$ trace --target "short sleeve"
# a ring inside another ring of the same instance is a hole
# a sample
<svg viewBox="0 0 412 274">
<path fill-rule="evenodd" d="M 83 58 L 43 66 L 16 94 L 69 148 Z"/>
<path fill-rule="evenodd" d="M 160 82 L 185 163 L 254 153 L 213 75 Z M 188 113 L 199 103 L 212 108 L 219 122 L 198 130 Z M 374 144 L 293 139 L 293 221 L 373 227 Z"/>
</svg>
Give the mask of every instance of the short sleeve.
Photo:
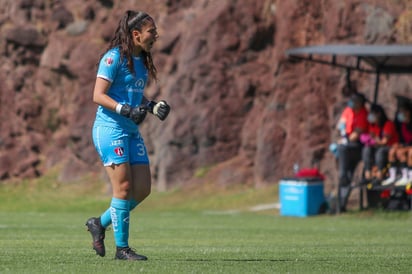
<svg viewBox="0 0 412 274">
<path fill-rule="evenodd" d="M 369 123 L 367 119 L 368 115 L 368 113 L 366 109 L 362 109 L 359 114 L 359 116 L 356 123 L 356 128 L 358 128 L 362 130 L 362 132 L 367 132 L 369 125 Z"/>
<path fill-rule="evenodd" d="M 116 76 L 121 60 L 118 50 L 112 49 L 105 53 L 101 59 L 99 65 L 97 75 L 98 78 L 101 78 L 106 80 L 110 82 L 113 82 Z"/>
<path fill-rule="evenodd" d="M 389 121 L 387 121 L 384 126 L 383 131 L 383 133 L 389 136 L 392 136 L 396 134 L 397 132 L 396 133 L 396 128 L 394 124 L 395 123 L 393 123 Z"/>
<path fill-rule="evenodd" d="M 340 119 L 342 119 L 346 121 L 352 118 L 350 118 L 351 109 L 348 107 L 346 107 L 342 113 L 340 117 Z"/>
</svg>

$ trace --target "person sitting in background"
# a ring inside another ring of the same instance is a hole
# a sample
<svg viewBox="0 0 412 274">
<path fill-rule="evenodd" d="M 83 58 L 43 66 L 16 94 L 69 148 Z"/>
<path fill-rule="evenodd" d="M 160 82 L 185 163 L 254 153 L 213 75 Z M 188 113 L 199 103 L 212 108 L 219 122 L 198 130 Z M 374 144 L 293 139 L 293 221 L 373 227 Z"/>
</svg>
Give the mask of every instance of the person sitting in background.
<svg viewBox="0 0 412 274">
<path fill-rule="evenodd" d="M 393 184 L 395 183 L 396 186 L 402 186 L 408 184 L 412 179 L 412 116 L 411 107 L 407 104 L 402 104 L 399 108 L 396 118 L 399 126 L 398 128 L 400 143 L 394 145 L 389 151 L 388 159 L 390 164 L 389 173 L 389 177 L 381 183 L 385 186 Z M 401 173 L 401 178 L 396 182 L 398 170 L 399 168 Z"/>
<path fill-rule="evenodd" d="M 370 112 L 368 116 L 369 128 L 367 134 L 362 134 L 360 138 L 361 141 L 364 145 L 362 153 L 362 158 L 364 165 L 364 177 L 366 181 L 370 181 L 374 177 L 380 181 L 383 179 L 383 169 L 387 166 L 388 158 L 388 153 L 391 146 L 399 142 L 398 134 L 394 122 L 388 119 L 385 111 L 381 105 L 373 104 L 370 109 Z M 372 168 L 375 164 L 377 167 L 376 177 L 372 175 Z"/>
<path fill-rule="evenodd" d="M 356 92 L 351 95 L 351 96 L 347 106 L 344 110 L 338 122 L 337 127 L 341 132 L 341 140 L 338 141 L 337 154 L 339 173 L 339 187 L 340 203 L 341 207 L 340 210 L 345 211 L 347 200 L 349 196 L 351 188 L 350 186 L 355 168 L 361 159 L 362 153 L 362 145 L 360 142 L 360 134 L 367 132 L 369 124 L 367 120 L 368 112 L 365 106 L 366 100 L 363 94 Z"/>
</svg>

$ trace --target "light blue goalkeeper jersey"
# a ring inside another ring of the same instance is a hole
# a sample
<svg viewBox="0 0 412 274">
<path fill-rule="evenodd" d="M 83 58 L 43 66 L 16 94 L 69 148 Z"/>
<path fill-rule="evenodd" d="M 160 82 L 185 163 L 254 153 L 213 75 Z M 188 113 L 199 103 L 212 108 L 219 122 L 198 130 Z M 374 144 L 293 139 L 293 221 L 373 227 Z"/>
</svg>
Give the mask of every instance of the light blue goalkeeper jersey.
<svg viewBox="0 0 412 274">
<path fill-rule="evenodd" d="M 97 74 L 97 78 L 102 78 L 112 83 L 107 94 L 117 102 L 123 104 L 128 104 L 132 107 L 135 107 L 141 104 L 144 90 L 148 77 L 148 72 L 144 65 L 142 58 L 137 57 L 133 57 L 134 75 L 129 71 L 126 58 L 121 59 L 119 48 L 113 48 L 106 52 L 100 61 Z M 128 118 L 122 116 L 113 111 L 99 105 L 97 109 L 95 125 L 108 126 L 108 127 L 121 128 L 129 132 L 134 132 L 138 130 L 138 126 Z"/>
</svg>

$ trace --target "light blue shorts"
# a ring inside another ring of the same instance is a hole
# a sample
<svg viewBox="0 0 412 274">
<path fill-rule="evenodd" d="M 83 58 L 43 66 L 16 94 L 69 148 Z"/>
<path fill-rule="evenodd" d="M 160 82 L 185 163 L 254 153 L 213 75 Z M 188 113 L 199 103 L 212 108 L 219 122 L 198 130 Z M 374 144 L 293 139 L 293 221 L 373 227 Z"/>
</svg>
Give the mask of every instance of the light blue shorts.
<svg viewBox="0 0 412 274">
<path fill-rule="evenodd" d="M 144 141 L 139 132 L 134 133 L 130 133 L 121 129 L 97 125 L 94 124 L 92 133 L 94 144 L 104 166 L 110 166 L 114 164 L 130 163 L 131 165 L 138 164 L 149 164 L 149 161 Z"/>
</svg>

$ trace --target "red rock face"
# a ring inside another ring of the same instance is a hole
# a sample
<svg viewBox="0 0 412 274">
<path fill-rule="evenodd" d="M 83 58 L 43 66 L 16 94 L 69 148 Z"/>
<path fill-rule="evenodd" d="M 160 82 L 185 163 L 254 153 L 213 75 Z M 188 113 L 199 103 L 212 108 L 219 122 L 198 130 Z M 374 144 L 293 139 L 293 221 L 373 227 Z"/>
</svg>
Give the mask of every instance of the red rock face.
<svg viewBox="0 0 412 274">
<path fill-rule="evenodd" d="M 152 52 L 159 72 L 159 82 L 148 87 L 147 98 L 164 99 L 172 106 L 172 112 L 164 123 L 150 116 L 141 127 L 150 154 L 154 181 L 161 190 L 170 186 L 208 181 L 224 184 L 240 183 L 254 185 L 277 183 L 280 178 L 291 175 L 293 163 L 297 162 L 304 168 L 316 162 L 327 177 L 327 184 L 333 184 L 337 173 L 334 160 L 327 149 L 334 136 L 333 128 L 344 103 L 341 91 L 345 82 L 345 71 L 316 64 L 287 62 L 284 53 L 287 48 L 326 43 L 405 43 L 409 37 L 411 18 L 406 1 L 295 1 L 167 1 L 160 3 L 149 1 L 86 1 L 10 1 L 0 0 L 0 46 L 1 62 L 0 127 L 0 179 L 37 177 L 45 173 L 52 167 L 62 165 L 60 180 L 69 181 L 89 172 L 101 172 L 102 168 L 91 141 L 91 128 L 96 107 L 92 102 L 92 93 L 99 57 L 104 52 L 121 16 L 127 8 L 146 10 L 155 18 L 160 37 Z M 394 93 L 410 96 L 411 81 L 405 76 L 382 77 L 380 102 L 384 104 L 391 118 L 394 110 Z M 372 95 L 374 79 L 371 75 L 354 73 L 352 77 L 368 97 Z"/>
</svg>

